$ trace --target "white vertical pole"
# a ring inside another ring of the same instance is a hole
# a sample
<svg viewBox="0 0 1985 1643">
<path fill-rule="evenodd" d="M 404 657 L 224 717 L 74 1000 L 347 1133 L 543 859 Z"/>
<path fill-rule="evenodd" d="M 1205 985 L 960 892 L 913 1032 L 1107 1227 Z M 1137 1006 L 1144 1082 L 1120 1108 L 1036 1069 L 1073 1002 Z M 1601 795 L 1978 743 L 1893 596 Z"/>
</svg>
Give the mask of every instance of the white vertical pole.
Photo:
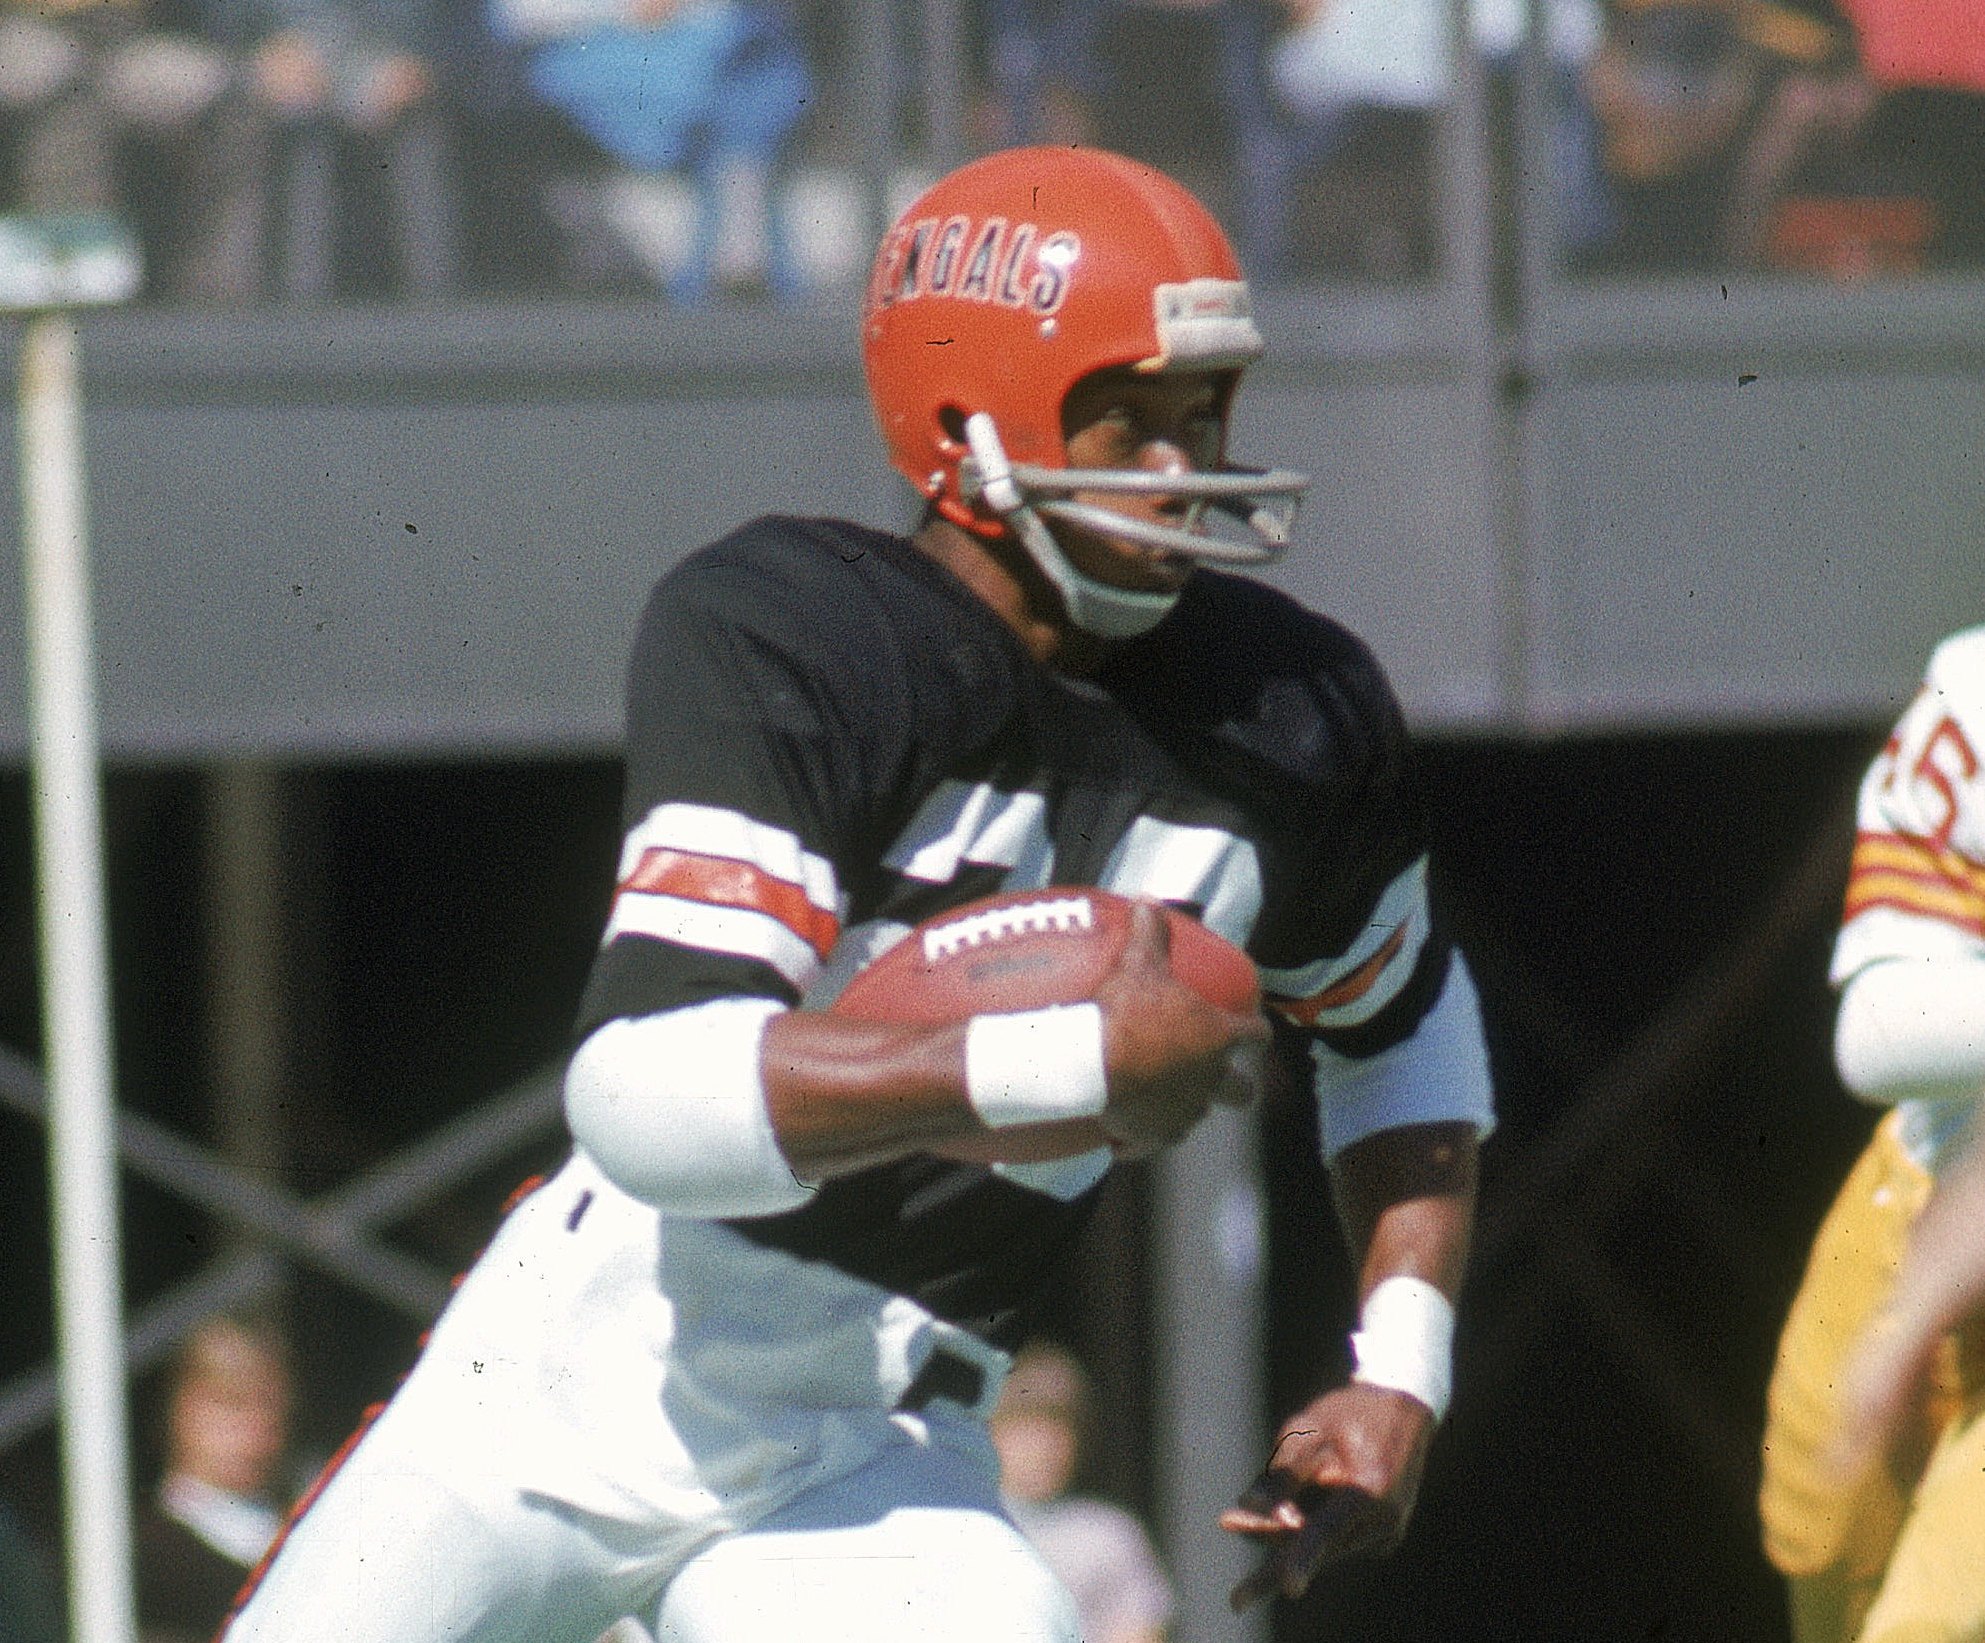
<svg viewBox="0 0 1985 1643">
<path fill-rule="evenodd" d="M 30 761 L 36 826 L 43 1011 L 53 1212 L 58 1370 L 72 1643 L 130 1643 L 135 1634 L 131 1570 L 129 1481 L 121 1307 L 121 1247 L 93 649 L 75 327 L 64 313 L 43 313 L 29 320 L 23 337 L 19 408 Z"/>
</svg>

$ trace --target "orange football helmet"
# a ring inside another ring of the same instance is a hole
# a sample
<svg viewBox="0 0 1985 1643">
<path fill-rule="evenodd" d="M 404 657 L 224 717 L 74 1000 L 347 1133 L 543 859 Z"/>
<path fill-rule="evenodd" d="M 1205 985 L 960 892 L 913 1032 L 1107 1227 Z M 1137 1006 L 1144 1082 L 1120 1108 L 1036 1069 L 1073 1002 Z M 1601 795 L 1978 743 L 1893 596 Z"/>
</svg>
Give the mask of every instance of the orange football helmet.
<svg viewBox="0 0 1985 1643">
<path fill-rule="evenodd" d="M 1035 146 L 996 153 L 955 170 L 913 202 L 885 236 L 875 260 L 863 310 L 863 354 L 870 395 L 893 464 L 949 520 L 988 539 L 1013 531 L 1061 589 L 1078 624 L 1113 635 L 1141 631 L 1163 616 L 1176 596 L 1103 590 L 1068 566 L 1042 519 L 1060 519 L 1208 561 L 1249 564 L 1270 561 L 1284 551 L 1304 475 L 1231 469 L 1178 475 L 1068 468 L 1061 419 L 1063 401 L 1076 382 L 1106 367 L 1227 372 L 1227 396 L 1263 347 L 1236 255 L 1213 217 L 1188 191 L 1158 171 L 1124 157 L 1091 149 Z M 1077 492 L 1160 492 L 1192 503 L 1182 526 L 1134 519 L 1070 499 Z"/>
</svg>

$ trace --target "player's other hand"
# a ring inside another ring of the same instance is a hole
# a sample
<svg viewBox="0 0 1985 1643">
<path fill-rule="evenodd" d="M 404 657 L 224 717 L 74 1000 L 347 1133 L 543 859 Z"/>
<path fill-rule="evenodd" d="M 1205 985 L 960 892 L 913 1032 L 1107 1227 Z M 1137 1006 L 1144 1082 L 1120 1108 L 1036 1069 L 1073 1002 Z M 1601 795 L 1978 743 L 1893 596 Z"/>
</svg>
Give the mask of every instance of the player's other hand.
<svg viewBox="0 0 1985 1643">
<path fill-rule="evenodd" d="M 1900 1456 L 1907 1467 L 1915 1450 L 1926 1456 L 1932 1435 L 1929 1412 L 1936 1357 L 1944 1334 L 1940 1319 L 1890 1310 L 1876 1317 L 1854 1349 L 1842 1374 L 1840 1436 L 1829 1459 L 1842 1478 L 1853 1479 L 1887 1457 Z"/>
<path fill-rule="evenodd" d="M 1841 1471 L 1854 1474 L 1884 1457 L 1906 1461 L 1925 1444 L 1935 1362 L 1947 1336 L 1960 1334 L 1962 1355 L 1968 1359 L 1985 1339 L 1985 1238 L 1978 1234 L 1985 1208 L 1985 1143 L 1974 1142 L 1941 1170 L 1935 1190 L 1913 1229 L 1902 1267 L 1885 1306 L 1856 1345 L 1842 1375 L 1842 1443 L 1834 1458 Z"/>
<path fill-rule="evenodd" d="M 1260 1569 L 1234 1588 L 1229 1601 L 1237 1612 L 1272 1592 L 1291 1599 L 1301 1596 L 1324 1567 L 1347 1558 L 1382 1554 L 1396 1547 L 1410 1519 L 1435 1422 L 1431 1411 L 1416 1399 L 1390 1389 L 1354 1383 L 1321 1396 L 1284 1424 L 1267 1468 L 1220 1519 L 1222 1528 L 1261 1542 L 1265 1557 Z"/>
<path fill-rule="evenodd" d="M 1269 1028 L 1260 1011 L 1234 1012 L 1213 1004 L 1179 980 L 1171 970 L 1169 923 L 1156 903 L 1141 901 L 1134 907 L 1129 937 L 1116 965 L 1094 994 L 1104 1020 L 1108 1105 L 1097 1122 L 1121 1151 L 1142 1152 L 1180 1140 L 1214 1104 L 1244 1106 L 1259 1098 L 1267 1080 Z"/>
</svg>

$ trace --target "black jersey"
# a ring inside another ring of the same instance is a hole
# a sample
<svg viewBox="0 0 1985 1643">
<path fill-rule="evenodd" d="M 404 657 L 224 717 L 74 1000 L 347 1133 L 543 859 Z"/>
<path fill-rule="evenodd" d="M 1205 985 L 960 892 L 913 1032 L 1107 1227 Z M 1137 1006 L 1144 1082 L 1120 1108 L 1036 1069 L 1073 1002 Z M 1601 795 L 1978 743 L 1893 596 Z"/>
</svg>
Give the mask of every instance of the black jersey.
<svg viewBox="0 0 1985 1643">
<path fill-rule="evenodd" d="M 1442 987 L 1451 954 L 1425 903 L 1423 818 L 1400 714 L 1377 664 L 1355 636 L 1271 589 L 1241 578 L 1200 571 L 1159 628 L 1118 648 L 1093 681 L 1044 669 L 984 603 L 906 540 L 834 520 L 763 518 L 687 559 L 661 580 L 642 617 L 630 671 L 624 846 L 614 908 L 581 1011 L 581 1034 L 604 1022 L 742 994 L 816 1005 L 911 924 L 998 889 L 1091 884 L 1183 905 L 1251 954 L 1290 1028 L 1354 1063 L 1407 1040 Z M 1106 1152 L 1060 1166 L 987 1168 L 919 1154 L 826 1182 L 802 1208 L 731 1223 L 746 1237 L 872 1281 L 1008 1347 L 1020 1336 L 1030 1301 L 1082 1224 L 1109 1160 Z"/>
</svg>

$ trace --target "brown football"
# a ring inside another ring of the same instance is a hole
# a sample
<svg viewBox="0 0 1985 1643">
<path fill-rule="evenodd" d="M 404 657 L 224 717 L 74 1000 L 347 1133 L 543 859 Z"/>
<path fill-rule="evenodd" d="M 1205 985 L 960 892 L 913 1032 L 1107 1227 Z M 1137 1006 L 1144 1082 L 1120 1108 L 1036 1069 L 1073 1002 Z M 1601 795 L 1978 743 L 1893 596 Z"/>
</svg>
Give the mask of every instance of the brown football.
<svg viewBox="0 0 1985 1643">
<path fill-rule="evenodd" d="M 856 975 L 831 1007 L 836 1013 L 867 1020 L 923 1025 L 954 1023 L 975 1014 L 1017 1011 L 1089 1000 L 1116 962 L 1128 937 L 1133 902 L 1111 891 L 1071 886 L 1002 893 L 954 908 L 923 923 Z M 1167 906 L 1172 974 L 1202 996 L 1229 1009 L 1250 1011 L 1260 1007 L 1259 985 L 1254 965 L 1243 952 L 1182 911 Z"/>
<path fill-rule="evenodd" d="M 1090 999 L 1128 939 L 1132 902 L 1118 894 L 1086 886 L 1003 893 L 960 906 L 924 922 L 856 975 L 830 1008 L 859 1019 L 931 1026 L 957 1022 L 975 1014 L 1023 1010 Z M 1184 912 L 1168 907 L 1172 973 L 1200 994 L 1230 1009 L 1252 1011 L 1261 1005 L 1257 973 L 1248 956 Z M 965 1136 L 931 1149 L 946 1157 L 972 1163 L 1035 1163 L 1077 1155 L 1111 1141 L 1094 1119 L 1076 1119 L 1017 1126 Z"/>
</svg>

